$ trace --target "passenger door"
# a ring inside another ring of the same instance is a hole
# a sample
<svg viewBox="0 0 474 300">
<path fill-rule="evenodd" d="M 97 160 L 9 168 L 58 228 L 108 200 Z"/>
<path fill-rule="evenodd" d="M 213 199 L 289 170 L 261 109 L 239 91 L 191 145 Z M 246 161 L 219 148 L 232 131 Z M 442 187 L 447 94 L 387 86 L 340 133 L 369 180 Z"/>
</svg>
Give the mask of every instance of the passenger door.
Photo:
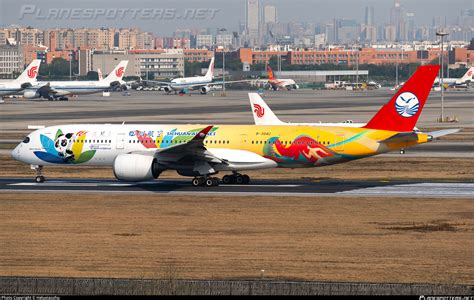
<svg viewBox="0 0 474 300">
<path fill-rule="evenodd" d="M 120 133 L 117 135 L 116 144 L 116 149 L 119 150 L 123 150 L 125 147 L 125 135 L 124 133 Z"/>
</svg>

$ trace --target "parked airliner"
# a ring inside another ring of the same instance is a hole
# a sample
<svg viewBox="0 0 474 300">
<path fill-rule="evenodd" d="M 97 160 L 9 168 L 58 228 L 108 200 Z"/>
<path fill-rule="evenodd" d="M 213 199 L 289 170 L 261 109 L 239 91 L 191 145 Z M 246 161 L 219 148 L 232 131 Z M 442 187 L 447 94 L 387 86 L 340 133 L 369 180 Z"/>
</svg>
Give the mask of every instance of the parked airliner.
<svg viewBox="0 0 474 300">
<path fill-rule="evenodd" d="M 163 81 L 143 80 L 145 81 L 161 85 L 160 89 L 168 94 L 173 92 L 177 93 L 179 92 L 184 93 L 188 90 L 199 90 L 201 94 L 207 94 L 212 88 L 216 86 L 220 86 L 224 84 L 230 84 L 240 82 L 247 82 L 251 80 L 227 81 L 213 81 L 214 77 L 214 70 L 215 58 L 213 57 L 210 62 L 209 67 L 205 75 L 206 76 L 187 77 L 179 78 L 175 78 L 169 82 Z"/>
<path fill-rule="evenodd" d="M 109 75 L 104 79 L 100 79 L 97 81 L 59 81 L 39 82 L 32 86 L 25 89 L 24 96 L 27 99 L 35 99 L 42 98 L 50 100 L 68 100 L 67 96 L 76 95 L 81 95 L 97 93 L 109 90 L 117 86 L 125 85 L 125 83 L 122 79 L 125 73 L 128 61 L 121 61 Z"/>
<path fill-rule="evenodd" d="M 0 96 L 16 95 L 20 92 L 36 83 L 36 78 L 38 74 L 40 65 L 42 60 L 33 60 L 17 79 L 6 81 L 0 82 Z"/>
</svg>

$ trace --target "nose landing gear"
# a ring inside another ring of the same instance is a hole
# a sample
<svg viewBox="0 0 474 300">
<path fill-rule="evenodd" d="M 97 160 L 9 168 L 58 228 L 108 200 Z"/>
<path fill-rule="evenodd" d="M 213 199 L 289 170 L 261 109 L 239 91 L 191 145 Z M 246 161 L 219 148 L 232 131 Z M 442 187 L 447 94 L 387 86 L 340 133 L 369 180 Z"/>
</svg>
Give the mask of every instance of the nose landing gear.
<svg viewBox="0 0 474 300">
<path fill-rule="evenodd" d="M 42 174 L 43 166 L 38 166 L 32 165 L 31 168 L 32 169 L 36 171 L 36 176 L 34 180 L 37 183 L 44 183 L 46 179 Z"/>
</svg>

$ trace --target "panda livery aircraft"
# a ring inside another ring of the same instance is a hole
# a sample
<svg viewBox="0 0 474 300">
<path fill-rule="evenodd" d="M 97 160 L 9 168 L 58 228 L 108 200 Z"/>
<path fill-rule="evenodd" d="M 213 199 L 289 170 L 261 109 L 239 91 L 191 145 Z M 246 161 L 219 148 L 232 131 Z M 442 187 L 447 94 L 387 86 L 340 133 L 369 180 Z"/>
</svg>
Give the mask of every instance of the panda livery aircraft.
<svg viewBox="0 0 474 300">
<path fill-rule="evenodd" d="M 435 138 L 458 131 L 456 130 L 445 130 L 428 133 L 421 133 L 413 130 L 429 94 L 432 85 L 439 70 L 439 66 L 429 65 L 420 67 L 410 79 L 395 95 L 366 125 L 361 127 L 290 125 L 259 126 L 255 125 L 88 125 L 70 125 L 56 126 L 40 129 L 29 134 L 11 153 L 14 159 L 31 165 L 37 171 L 36 182 L 42 183 L 45 179 L 42 173 L 43 166 L 52 165 L 92 165 L 111 166 L 117 179 L 124 181 L 138 182 L 156 179 L 164 170 L 176 170 L 180 175 L 194 177 L 191 183 L 195 186 L 214 186 L 219 184 L 219 179 L 213 176 L 220 172 L 232 172 L 221 179 L 224 184 L 236 183 L 241 184 L 249 183 L 250 179 L 247 175 L 240 175 L 243 171 L 273 168 L 302 168 L 326 166 L 350 161 L 401 149 L 431 141 Z"/>
</svg>

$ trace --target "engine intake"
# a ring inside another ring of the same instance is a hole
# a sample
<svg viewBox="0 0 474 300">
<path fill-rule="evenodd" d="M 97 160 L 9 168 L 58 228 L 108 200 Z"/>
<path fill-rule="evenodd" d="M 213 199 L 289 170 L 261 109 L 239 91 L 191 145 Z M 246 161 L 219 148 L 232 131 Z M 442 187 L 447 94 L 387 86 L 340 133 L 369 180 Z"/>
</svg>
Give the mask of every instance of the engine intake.
<svg viewBox="0 0 474 300">
<path fill-rule="evenodd" d="M 210 87 L 208 86 L 203 86 L 202 88 L 201 86 L 200 92 L 201 90 L 201 94 L 206 94 L 210 91 Z"/>
<path fill-rule="evenodd" d="M 137 154 L 122 154 L 117 156 L 114 162 L 113 169 L 115 177 L 120 181 L 135 182 L 157 179 L 159 176 L 165 169 L 158 164 L 156 160 L 153 156 L 149 156 Z"/>
<path fill-rule="evenodd" d="M 25 93 L 24 91 L 24 95 L 23 93 L 24 98 L 29 99 L 39 98 L 41 95 L 35 91 L 26 91 Z"/>
</svg>

